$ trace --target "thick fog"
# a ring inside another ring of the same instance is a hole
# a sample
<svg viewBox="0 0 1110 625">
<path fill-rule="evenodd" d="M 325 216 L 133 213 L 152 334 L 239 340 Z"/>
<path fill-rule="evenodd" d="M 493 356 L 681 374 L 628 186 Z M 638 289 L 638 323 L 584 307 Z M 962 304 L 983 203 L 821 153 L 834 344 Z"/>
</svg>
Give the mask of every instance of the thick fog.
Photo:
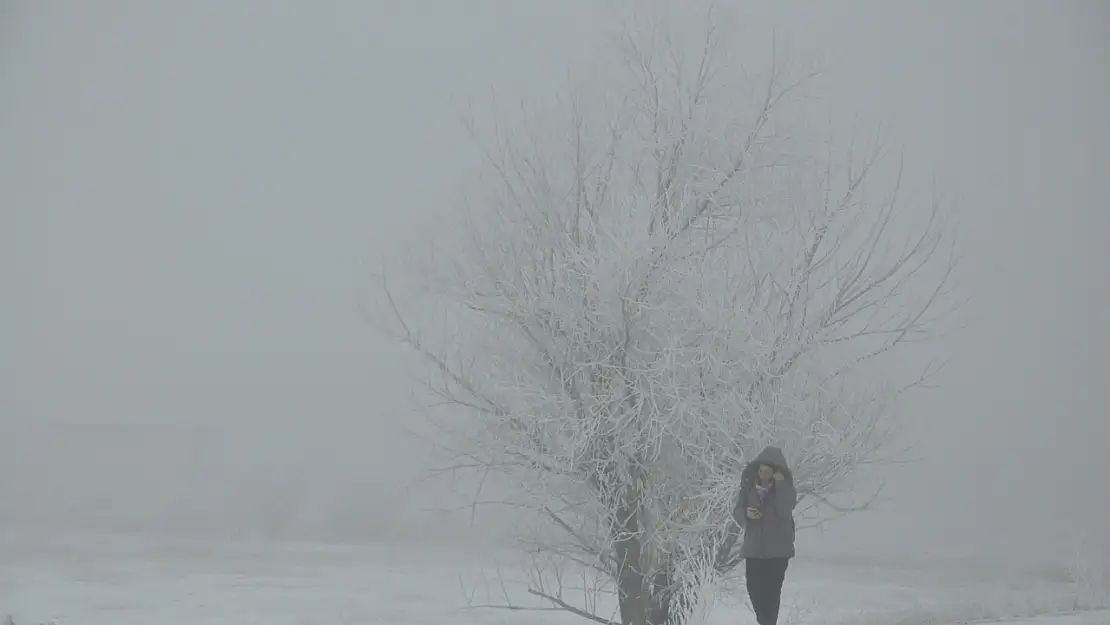
<svg viewBox="0 0 1110 625">
<path fill-rule="evenodd" d="M 434 537 L 451 537 L 463 523 L 440 524 L 435 488 L 411 486 L 428 454 L 403 431 L 413 418 L 404 352 L 367 324 L 359 305 L 375 295 L 371 274 L 420 239 L 451 206 L 478 156 L 458 116 L 467 103 L 555 92 L 609 24 L 600 3 L 587 0 L 529 1 L 284 2 L 193 2 L 3 3 L 0 18 L 0 521 L 303 539 L 391 539 L 435 527 Z M 973 299 L 960 313 L 961 326 L 934 349 L 955 355 L 936 388 L 905 403 L 917 428 L 914 462 L 883 469 L 888 484 L 874 510 L 846 518 L 805 539 L 813 549 L 1047 557 L 1070 547 L 1071 528 L 1110 527 L 1110 315 L 1110 216 L 1106 180 L 1110 167 L 1110 6 L 1096 2 L 794 2 L 751 2 L 738 11 L 745 29 L 778 31 L 796 54 L 826 66 L 831 118 L 887 122 L 917 177 L 936 176 L 940 190 L 958 209 L 963 283 Z"/>
</svg>

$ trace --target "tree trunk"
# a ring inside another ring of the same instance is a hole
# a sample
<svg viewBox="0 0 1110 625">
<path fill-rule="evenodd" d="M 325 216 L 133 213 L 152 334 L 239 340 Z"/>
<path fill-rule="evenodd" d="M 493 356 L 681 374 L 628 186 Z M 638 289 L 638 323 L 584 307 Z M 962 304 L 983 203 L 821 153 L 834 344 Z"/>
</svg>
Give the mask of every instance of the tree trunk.
<svg viewBox="0 0 1110 625">
<path fill-rule="evenodd" d="M 684 625 L 689 613 L 691 597 L 682 592 L 688 590 L 680 583 L 675 583 L 669 567 L 665 571 L 657 573 L 654 577 L 650 606 L 647 616 L 647 625 Z"/>
<path fill-rule="evenodd" d="M 669 572 L 665 570 L 654 575 L 650 608 L 647 618 L 648 625 L 670 625 L 674 622 L 670 618 L 671 604 L 676 590 L 672 587 L 672 578 Z"/>
<path fill-rule="evenodd" d="M 615 543 L 615 553 L 618 565 L 617 577 L 619 609 L 622 625 L 648 625 L 646 605 L 644 599 L 645 587 L 642 569 L 642 546 L 639 534 L 639 521 L 637 515 L 637 506 L 622 506 L 617 515 L 617 527 L 618 537 Z"/>
</svg>

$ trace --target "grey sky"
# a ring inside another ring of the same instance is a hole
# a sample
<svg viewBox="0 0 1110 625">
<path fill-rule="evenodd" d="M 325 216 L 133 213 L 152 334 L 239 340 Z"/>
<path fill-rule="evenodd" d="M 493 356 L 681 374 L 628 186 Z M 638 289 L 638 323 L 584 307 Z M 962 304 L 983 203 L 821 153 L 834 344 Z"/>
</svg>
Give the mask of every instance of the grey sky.
<svg viewBox="0 0 1110 625">
<path fill-rule="evenodd" d="M 360 318 L 357 307 L 381 258 L 394 258 L 450 205 L 474 154 L 455 113 L 469 99 L 543 91 L 564 80 L 569 63 L 589 58 L 576 40 L 595 36 L 603 25 L 596 3 L 583 0 L 517 1 L 298 2 L 195 2 L 5 3 L 0 14 L 0 302 L 0 419 L 10 422 L 197 422 L 254 429 L 257 456 L 295 457 L 306 444 L 336 472 L 367 474 L 367 496 L 388 492 L 413 473 L 412 448 L 395 437 L 406 417 L 408 385 L 396 366 L 399 349 L 381 340 Z M 940 389 L 907 405 L 920 419 L 925 462 L 898 470 L 881 511 L 835 529 L 865 542 L 882 526 L 892 541 L 911 533 L 928 544 L 994 539 L 1000 549 L 1016 546 L 1027 526 L 1004 521 L 1048 522 L 1050 511 L 1030 510 L 1030 489 L 1051 488 L 1043 470 L 1056 462 L 1082 505 L 1110 519 L 1107 457 L 1110 335 L 1107 322 L 1110 217 L 1104 183 L 1110 168 L 1110 8 L 1098 2 L 756 2 L 739 11 L 748 29 L 778 28 L 797 51 L 824 59 L 837 116 L 889 121 L 918 172 L 937 173 L 943 190 L 958 199 L 966 281 L 976 299 L 966 312 L 976 324 L 948 342 L 958 353 Z M 937 503 L 938 486 L 975 490 L 974 496 L 959 492 Z"/>
</svg>

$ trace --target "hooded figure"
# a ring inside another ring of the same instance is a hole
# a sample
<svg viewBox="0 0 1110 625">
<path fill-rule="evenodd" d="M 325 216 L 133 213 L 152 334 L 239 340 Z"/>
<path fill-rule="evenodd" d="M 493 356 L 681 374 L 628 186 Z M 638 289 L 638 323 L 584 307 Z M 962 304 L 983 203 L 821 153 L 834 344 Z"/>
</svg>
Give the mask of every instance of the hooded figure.
<svg viewBox="0 0 1110 625">
<path fill-rule="evenodd" d="M 780 448 L 768 446 L 743 471 L 737 522 L 745 529 L 740 555 L 745 558 L 792 558 L 795 554 L 795 528 L 793 513 L 797 498 L 792 475 Z M 772 471 L 769 481 L 761 484 L 759 478 L 760 465 L 770 467 Z M 756 508 L 760 513 L 757 519 L 750 518 L 745 512 L 750 508 Z M 782 479 L 777 479 L 776 474 L 781 475 Z"/>
<path fill-rule="evenodd" d="M 759 625 L 775 625 L 781 601 L 781 591 L 789 560 L 795 556 L 795 527 L 793 513 L 797 500 L 793 477 L 780 448 L 768 446 L 743 470 L 739 498 L 736 508 L 736 521 L 745 529 L 740 554 L 745 560 L 747 586 L 753 609 Z"/>
</svg>

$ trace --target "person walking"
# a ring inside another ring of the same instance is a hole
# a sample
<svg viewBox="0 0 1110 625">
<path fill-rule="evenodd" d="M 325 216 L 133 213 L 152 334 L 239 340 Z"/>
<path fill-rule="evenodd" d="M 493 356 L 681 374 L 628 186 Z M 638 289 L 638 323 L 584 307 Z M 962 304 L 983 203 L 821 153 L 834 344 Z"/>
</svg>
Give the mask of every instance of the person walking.
<svg viewBox="0 0 1110 625">
<path fill-rule="evenodd" d="M 745 559 L 747 588 L 752 607 L 759 625 L 776 625 L 781 601 L 781 592 L 789 562 L 795 555 L 795 526 L 793 513 L 797 500 L 793 477 L 782 451 L 779 447 L 767 446 L 744 470 L 741 477 L 741 489 L 737 506 L 737 522 L 745 529 L 739 556 Z"/>
</svg>

